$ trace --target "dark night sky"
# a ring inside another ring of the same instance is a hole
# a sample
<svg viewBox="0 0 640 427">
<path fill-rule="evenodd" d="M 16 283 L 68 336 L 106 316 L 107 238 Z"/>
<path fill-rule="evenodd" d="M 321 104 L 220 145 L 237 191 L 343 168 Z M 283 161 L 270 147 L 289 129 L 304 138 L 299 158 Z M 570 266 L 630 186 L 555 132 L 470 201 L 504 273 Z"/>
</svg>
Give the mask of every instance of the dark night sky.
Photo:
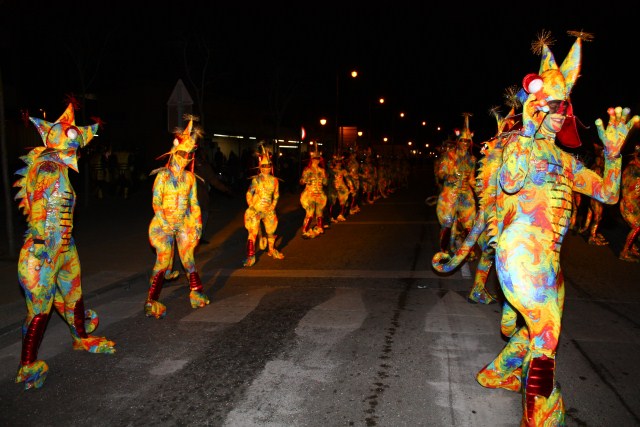
<svg viewBox="0 0 640 427">
<path fill-rule="evenodd" d="M 542 29 L 551 31 L 557 43 L 551 48 L 560 63 L 575 40 L 565 32 L 578 29 L 594 34 L 594 41 L 583 44 L 583 68 L 572 94 L 575 112 L 587 126 L 606 114 L 608 106 L 630 106 L 633 113 L 640 113 L 639 71 L 630 64 L 638 58 L 637 47 L 640 37 L 636 28 L 640 7 L 617 3 L 602 4 L 599 10 L 575 5 L 557 8 L 550 2 L 527 2 L 507 8 L 487 5 L 470 7 L 456 2 L 406 2 L 395 1 L 379 7 L 366 2 L 306 2 L 305 6 L 296 3 L 264 2 L 256 8 L 255 1 L 222 6 L 218 1 L 187 2 L 88 1 L 32 2 L 0 0 L 1 68 L 7 93 L 16 97 L 15 105 L 35 107 L 40 102 L 60 103 L 65 93 L 78 92 L 78 77 L 72 57 L 85 61 L 91 71 L 96 69 L 96 59 L 102 59 L 89 91 L 99 94 L 154 83 L 164 92 L 185 76 L 181 41 L 196 35 L 203 38 L 211 49 L 206 100 L 213 103 L 227 100 L 268 108 L 268 94 L 278 73 L 281 91 L 292 93 L 283 122 L 294 127 L 314 123 L 322 116 L 335 117 L 336 97 L 336 73 L 340 72 L 340 111 L 345 120 L 363 120 L 372 100 L 383 95 L 390 103 L 386 108 L 406 111 L 408 118 L 442 125 L 447 132 L 462 125 L 462 112 L 472 112 L 471 126 L 480 140 L 495 134 L 495 120 L 487 113 L 492 106 L 501 106 L 505 114 L 503 94 L 507 87 L 519 84 L 526 73 L 538 71 L 539 58 L 530 51 L 531 43 Z M 144 100 L 129 99 L 121 108 L 144 108 Z M 347 79 L 349 68 L 358 68 L 361 77 L 356 81 Z M 385 113 L 377 110 L 367 115 L 377 122 Z M 106 38 L 107 42 L 103 57 L 98 53 Z"/>
</svg>

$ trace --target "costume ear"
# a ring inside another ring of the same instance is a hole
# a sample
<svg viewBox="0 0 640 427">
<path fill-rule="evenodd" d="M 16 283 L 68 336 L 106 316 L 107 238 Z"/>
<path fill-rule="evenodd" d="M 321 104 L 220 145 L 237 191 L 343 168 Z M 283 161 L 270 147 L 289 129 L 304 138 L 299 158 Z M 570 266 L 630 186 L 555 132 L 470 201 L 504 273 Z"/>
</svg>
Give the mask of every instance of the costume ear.
<svg viewBox="0 0 640 427">
<path fill-rule="evenodd" d="M 538 74 L 542 74 L 545 71 L 553 69 L 558 69 L 558 67 L 553 54 L 548 46 L 545 42 L 542 46 L 541 59 L 540 68 Z"/>
<path fill-rule="evenodd" d="M 581 66 L 581 39 L 579 36 L 574 43 L 567 56 L 564 60 L 560 68 L 560 70 L 565 79 L 566 95 L 568 97 L 579 75 Z"/>
</svg>

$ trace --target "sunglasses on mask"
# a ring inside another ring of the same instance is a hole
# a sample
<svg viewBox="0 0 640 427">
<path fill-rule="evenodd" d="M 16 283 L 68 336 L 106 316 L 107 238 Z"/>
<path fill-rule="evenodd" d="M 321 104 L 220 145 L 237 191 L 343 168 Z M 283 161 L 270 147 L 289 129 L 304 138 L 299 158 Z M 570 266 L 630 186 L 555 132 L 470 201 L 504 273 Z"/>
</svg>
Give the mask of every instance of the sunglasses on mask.
<svg viewBox="0 0 640 427">
<path fill-rule="evenodd" d="M 570 104 L 569 101 L 563 100 L 558 100 L 556 101 L 548 101 L 547 105 L 549 109 L 549 113 L 553 114 L 568 115 L 569 111 Z"/>
</svg>

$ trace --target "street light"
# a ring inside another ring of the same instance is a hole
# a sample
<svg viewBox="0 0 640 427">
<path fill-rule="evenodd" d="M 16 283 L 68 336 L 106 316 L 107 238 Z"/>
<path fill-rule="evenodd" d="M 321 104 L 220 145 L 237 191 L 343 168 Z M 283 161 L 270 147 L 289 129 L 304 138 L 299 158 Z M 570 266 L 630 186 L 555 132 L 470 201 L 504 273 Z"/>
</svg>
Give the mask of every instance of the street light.
<svg viewBox="0 0 640 427">
<path fill-rule="evenodd" d="M 340 93 L 340 89 L 339 91 L 340 86 L 339 81 L 340 83 L 340 74 L 339 70 L 336 74 L 336 100 L 335 121 L 336 131 L 337 141 L 336 141 L 338 152 L 342 150 L 342 135 L 341 128 L 339 122 L 339 115 Z M 358 74 L 357 70 L 352 70 L 349 75 L 353 78 L 357 78 Z"/>
<path fill-rule="evenodd" d="M 323 143 L 325 143 L 326 135 L 325 128 L 326 130 L 325 126 L 327 122 L 327 119 L 325 118 L 321 118 L 320 121 L 320 123 L 322 127 L 322 135 Z"/>
</svg>

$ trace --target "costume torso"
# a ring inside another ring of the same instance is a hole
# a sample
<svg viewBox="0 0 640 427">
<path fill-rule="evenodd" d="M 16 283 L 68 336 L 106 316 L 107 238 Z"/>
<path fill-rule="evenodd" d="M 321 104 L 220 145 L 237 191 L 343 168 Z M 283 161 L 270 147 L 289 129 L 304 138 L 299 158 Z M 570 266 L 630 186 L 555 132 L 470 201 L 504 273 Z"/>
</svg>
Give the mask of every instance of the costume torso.
<svg viewBox="0 0 640 427">
<path fill-rule="evenodd" d="M 73 215 L 76 197 L 68 176 L 68 167 L 57 160 L 55 153 L 42 156 L 37 155 L 45 149 L 39 148 L 32 151 L 29 156 L 35 160 L 26 170 L 24 190 L 26 194 L 23 200 L 24 206 L 29 208 L 25 210 L 28 226 L 26 237 L 45 240 L 47 247 L 54 250 L 49 255 L 53 258 L 59 253 L 66 252 L 72 243 Z"/>
<path fill-rule="evenodd" d="M 619 186 L 617 178 L 620 172 L 620 161 L 609 163 L 602 178 L 595 172 L 587 168 L 578 160 L 556 146 L 554 140 L 540 138 L 534 140 L 531 145 L 531 152 L 525 172 L 522 168 L 515 173 L 505 173 L 514 168 L 515 164 L 511 155 L 513 147 L 506 146 L 505 153 L 506 160 L 500 175 L 500 182 L 504 190 L 498 197 L 498 218 L 501 232 L 508 228 L 517 233 L 517 229 L 525 233 L 535 232 L 536 236 L 549 242 L 554 251 L 558 251 L 569 226 L 573 203 L 572 191 L 576 191 L 600 201 L 608 202 L 618 192 Z M 510 144 L 520 144 L 517 140 Z M 516 192 L 511 191 L 520 187 Z"/>
<path fill-rule="evenodd" d="M 279 197 L 279 186 L 277 178 L 271 175 L 260 174 L 253 178 L 248 191 L 248 203 L 250 207 L 257 211 L 261 211 L 265 210 L 278 201 Z"/>
<path fill-rule="evenodd" d="M 168 168 L 163 168 L 158 174 L 154 183 L 153 194 L 153 205 L 157 216 L 163 217 L 174 230 L 183 226 L 186 219 L 192 216 L 193 211 L 192 204 L 192 190 L 197 185 L 195 175 L 191 172 L 185 170 L 177 173 L 173 172 Z"/>
<path fill-rule="evenodd" d="M 301 180 L 305 185 L 304 191 L 310 195 L 317 195 L 324 194 L 323 186 L 327 184 L 327 177 L 326 173 L 324 169 L 320 167 L 307 166 L 303 171 Z"/>
<path fill-rule="evenodd" d="M 467 154 L 460 156 L 457 155 L 457 150 L 453 149 L 444 154 L 443 159 L 439 162 L 437 177 L 442 180 L 442 189 L 439 195 L 436 210 L 439 221 L 442 227 L 452 227 L 455 220 L 460 219 L 465 229 L 471 228 L 476 209 L 474 196 L 475 178 L 475 166 L 476 160 L 474 156 Z"/>
</svg>

